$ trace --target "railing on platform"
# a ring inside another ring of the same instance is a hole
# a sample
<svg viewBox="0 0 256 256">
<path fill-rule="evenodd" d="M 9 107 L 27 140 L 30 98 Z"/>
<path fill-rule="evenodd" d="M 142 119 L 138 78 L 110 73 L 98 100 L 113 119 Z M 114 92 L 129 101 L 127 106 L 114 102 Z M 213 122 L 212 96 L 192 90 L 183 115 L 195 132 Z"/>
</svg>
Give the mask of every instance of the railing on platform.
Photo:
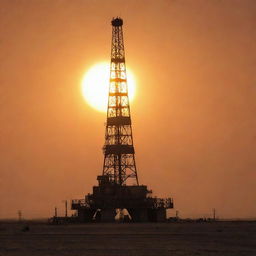
<svg viewBox="0 0 256 256">
<path fill-rule="evenodd" d="M 72 200 L 71 201 L 71 207 L 72 209 L 76 209 L 84 207 L 87 207 L 88 205 L 85 199 L 74 199 Z"/>
<path fill-rule="evenodd" d="M 158 198 L 154 197 L 156 198 L 152 198 L 152 207 L 155 208 L 162 208 L 169 209 L 173 208 L 173 199 L 171 198 Z"/>
</svg>

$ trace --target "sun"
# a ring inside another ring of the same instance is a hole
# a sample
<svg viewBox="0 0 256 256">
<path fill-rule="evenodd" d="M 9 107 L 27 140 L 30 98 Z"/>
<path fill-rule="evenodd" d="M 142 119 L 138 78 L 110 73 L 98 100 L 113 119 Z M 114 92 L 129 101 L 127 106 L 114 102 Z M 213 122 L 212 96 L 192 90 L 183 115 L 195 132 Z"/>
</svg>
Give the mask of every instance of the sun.
<svg viewBox="0 0 256 256">
<path fill-rule="evenodd" d="M 108 96 L 109 83 L 110 71 L 110 64 L 106 62 L 101 62 L 91 67 L 85 74 L 82 80 L 82 93 L 84 98 L 89 105 L 95 109 L 101 112 L 107 112 Z M 127 76 L 128 90 L 129 100 L 132 101 L 135 95 L 135 89 L 136 85 L 134 77 L 131 71 L 127 68 Z"/>
</svg>

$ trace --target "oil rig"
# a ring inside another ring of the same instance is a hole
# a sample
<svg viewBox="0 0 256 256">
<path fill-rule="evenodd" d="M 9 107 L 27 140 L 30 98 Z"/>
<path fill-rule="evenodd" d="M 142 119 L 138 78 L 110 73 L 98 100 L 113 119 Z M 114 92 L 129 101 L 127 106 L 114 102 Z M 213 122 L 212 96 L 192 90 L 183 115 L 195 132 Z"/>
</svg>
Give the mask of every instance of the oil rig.
<svg viewBox="0 0 256 256">
<path fill-rule="evenodd" d="M 166 220 L 166 215 L 167 209 L 173 208 L 173 202 L 172 198 L 158 198 L 152 196 L 152 190 L 148 190 L 147 186 L 143 185 L 139 185 L 135 159 L 135 152 L 133 144 L 133 140 L 130 109 L 128 93 L 125 57 L 123 34 L 122 26 L 124 21 L 118 17 L 111 20 L 112 29 L 111 60 L 108 100 L 107 117 L 105 131 L 105 143 L 103 148 L 104 158 L 102 174 L 97 177 L 98 185 L 93 187 L 93 192 L 86 195 L 84 199 L 75 199 L 71 200 L 71 209 L 76 211 L 76 215 L 79 222 L 91 222 L 95 221 L 104 222 L 114 222 L 118 212 L 120 220 L 135 222 L 162 222 Z"/>
</svg>

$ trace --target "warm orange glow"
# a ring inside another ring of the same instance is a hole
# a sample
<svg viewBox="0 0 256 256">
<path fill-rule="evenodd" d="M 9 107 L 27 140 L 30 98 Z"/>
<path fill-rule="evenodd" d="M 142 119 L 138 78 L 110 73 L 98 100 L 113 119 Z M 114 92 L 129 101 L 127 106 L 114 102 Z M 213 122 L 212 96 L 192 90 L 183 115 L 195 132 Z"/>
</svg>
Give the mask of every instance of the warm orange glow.
<svg viewBox="0 0 256 256">
<path fill-rule="evenodd" d="M 110 69 L 110 65 L 106 62 L 101 62 L 91 67 L 85 74 L 82 81 L 82 92 L 85 99 L 88 104 L 95 109 L 102 112 L 106 112 L 107 108 L 108 97 L 109 83 Z M 135 88 L 136 86 L 134 77 L 130 70 L 127 69 L 127 74 L 128 90 L 130 102 L 134 99 L 135 93 Z"/>
</svg>

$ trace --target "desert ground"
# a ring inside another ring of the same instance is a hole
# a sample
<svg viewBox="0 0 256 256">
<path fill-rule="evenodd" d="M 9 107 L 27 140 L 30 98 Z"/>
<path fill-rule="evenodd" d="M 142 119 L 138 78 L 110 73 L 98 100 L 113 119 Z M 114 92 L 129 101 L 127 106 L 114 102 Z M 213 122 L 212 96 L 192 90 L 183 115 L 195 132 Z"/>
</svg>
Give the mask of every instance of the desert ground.
<svg viewBox="0 0 256 256">
<path fill-rule="evenodd" d="M 239 256 L 256 256 L 256 222 L 223 222 L 201 223 L 147 223 L 143 224 L 125 223 L 103 224 L 99 223 L 83 224 L 50 225 L 43 223 L 29 223 L 29 230 L 24 232 L 24 223 L 2 223 L 0 225 L 0 256 L 12 256 L 55 255 L 62 256 L 66 255 L 79 256 L 122 256 L 126 255 L 137 256 L 165 255 L 180 256 L 208 255 Z"/>
</svg>

